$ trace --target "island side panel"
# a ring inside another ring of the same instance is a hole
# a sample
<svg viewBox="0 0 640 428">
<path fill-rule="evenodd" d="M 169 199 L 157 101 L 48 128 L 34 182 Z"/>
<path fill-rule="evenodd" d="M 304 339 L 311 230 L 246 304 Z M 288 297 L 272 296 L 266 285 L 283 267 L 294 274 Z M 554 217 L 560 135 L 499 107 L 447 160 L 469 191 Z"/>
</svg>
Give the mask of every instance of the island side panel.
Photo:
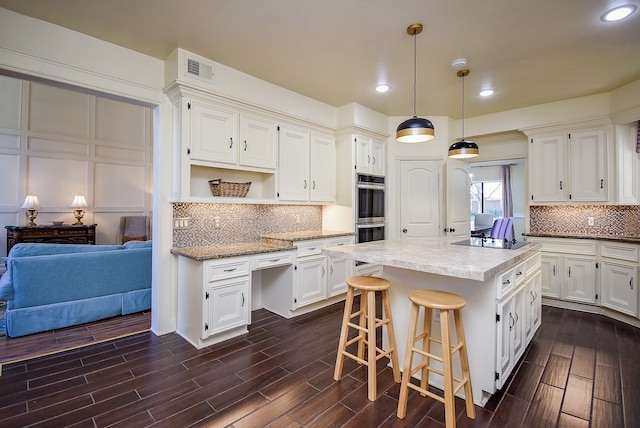
<svg viewBox="0 0 640 428">
<path fill-rule="evenodd" d="M 384 278 L 391 282 L 390 293 L 390 300 L 400 364 L 403 365 L 407 345 L 411 303 L 408 296 L 412 290 L 421 289 L 441 290 L 457 294 L 465 298 L 468 304 L 462 310 L 475 405 L 483 406 L 495 391 L 496 337 L 496 299 L 495 276 L 483 282 L 439 275 L 393 267 L 383 266 Z M 439 388 L 443 387 L 442 377 L 431 373 L 429 383 Z M 461 378 L 459 355 L 454 355 L 454 377 Z M 434 337 L 440 338 L 440 322 L 433 322 Z M 437 344 L 432 344 L 433 352 L 441 356 L 441 347 Z M 387 334 L 382 337 L 385 348 L 389 346 Z M 453 328 L 452 341 L 457 344 L 457 339 Z M 464 398 L 464 388 L 457 394 Z M 422 314 L 419 321 L 420 330 L 423 322 Z M 414 364 L 418 358 L 414 356 Z M 441 369 L 441 365 L 433 365 Z"/>
</svg>

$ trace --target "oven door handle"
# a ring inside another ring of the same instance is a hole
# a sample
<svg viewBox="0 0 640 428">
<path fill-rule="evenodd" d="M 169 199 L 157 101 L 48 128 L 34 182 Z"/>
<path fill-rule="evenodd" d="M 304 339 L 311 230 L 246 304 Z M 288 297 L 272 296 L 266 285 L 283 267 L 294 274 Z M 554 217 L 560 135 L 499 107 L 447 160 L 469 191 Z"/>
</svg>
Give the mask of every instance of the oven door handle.
<svg viewBox="0 0 640 428">
<path fill-rule="evenodd" d="M 384 227 L 385 225 L 385 223 L 370 223 L 368 224 L 356 224 L 356 228 L 359 229 L 366 229 L 373 228 Z"/>
<path fill-rule="evenodd" d="M 357 186 L 358 189 L 362 189 L 381 190 L 385 191 L 385 185 L 368 184 L 358 183 Z"/>
</svg>

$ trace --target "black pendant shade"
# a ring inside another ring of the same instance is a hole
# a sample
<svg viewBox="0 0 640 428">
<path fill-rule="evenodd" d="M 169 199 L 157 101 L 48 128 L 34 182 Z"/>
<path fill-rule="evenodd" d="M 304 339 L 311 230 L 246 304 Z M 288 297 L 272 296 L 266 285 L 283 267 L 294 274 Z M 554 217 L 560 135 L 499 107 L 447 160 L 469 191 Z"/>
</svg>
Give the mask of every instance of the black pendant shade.
<svg viewBox="0 0 640 428">
<path fill-rule="evenodd" d="M 434 127 L 430 120 L 414 116 L 401 123 L 397 128 L 396 141 L 404 143 L 417 143 L 429 141 L 435 138 Z"/>
<path fill-rule="evenodd" d="M 470 141 L 464 139 L 453 144 L 449 148 L 448 153 L 448 157 L 452 158 L 461 159 L 466 158 L 475 157 L 479 155 L 479 149 L 477 144 L 471 141 Z"/>
</svg>

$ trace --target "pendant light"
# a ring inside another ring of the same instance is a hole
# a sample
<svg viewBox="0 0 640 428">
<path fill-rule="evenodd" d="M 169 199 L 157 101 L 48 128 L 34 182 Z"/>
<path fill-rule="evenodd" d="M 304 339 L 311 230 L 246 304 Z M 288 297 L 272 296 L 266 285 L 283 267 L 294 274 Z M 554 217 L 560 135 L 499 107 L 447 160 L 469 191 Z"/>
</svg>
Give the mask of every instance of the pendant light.
<svg viewBox="0 0 640 428">
<path fill-rule="evenodd" d="M 479 150 L 477 144 L 471 141 L 466 140 L 464 136 L 464 78 L 471 72 L 467 69 L 457 71 L 457 76 L 462 79 L 462 139 L 449 147 L 448 154 L 449 158 L 461 159 L 475 157 L 479 155 Z"/>
<path fill-rule="evenodd" d="M 416 70 L 417 66 L 416 45 L 416 36 L 422 32 L 423 26 L 419 22 L 411 25 L 407 28 L 407 33 L 413 36 L 414 40 L 414 75 L 413 98 L 413 117 L 403 122 L 398 126 L 396 136 L 396 141 L 403 143 L 419 143 L 429 141 L 435 139 L 434 126 L 430 120 L 423 118 L 418 118 L 416 114 L 416 83 L 417 75 Z"/>
</svg>

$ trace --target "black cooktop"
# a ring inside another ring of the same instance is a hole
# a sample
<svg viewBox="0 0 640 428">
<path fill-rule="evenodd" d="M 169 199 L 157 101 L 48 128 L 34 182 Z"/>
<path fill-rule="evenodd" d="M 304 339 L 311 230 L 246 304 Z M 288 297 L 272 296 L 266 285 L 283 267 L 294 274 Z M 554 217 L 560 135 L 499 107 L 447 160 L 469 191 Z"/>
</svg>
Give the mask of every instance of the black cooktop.
<svg viewBox="0 0 640 428">
<path fill-rule="evenodd" d="M 477 237 L 473 237 L 468 239 L 452 243 L 452 244 L 457 245 L 478 247 L 482 247 L 500 249 L 516 249 L 526 245 L 526 242 L 504 239 L 485 238 Z"/>
</svg>

